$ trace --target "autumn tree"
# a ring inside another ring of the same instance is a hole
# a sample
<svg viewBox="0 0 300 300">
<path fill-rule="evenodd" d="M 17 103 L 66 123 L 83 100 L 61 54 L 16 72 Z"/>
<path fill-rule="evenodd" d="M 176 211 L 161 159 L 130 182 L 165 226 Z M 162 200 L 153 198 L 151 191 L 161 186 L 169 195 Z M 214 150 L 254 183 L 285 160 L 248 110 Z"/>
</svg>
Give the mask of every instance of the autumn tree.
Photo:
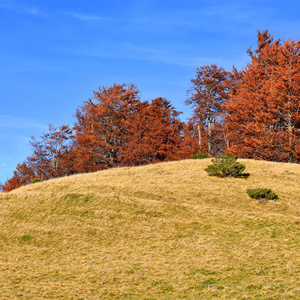
<svg viewBox="0 0 300 300">
<path fill-rule="evenodd" d="M 136 107 L 140 103 L 137 89 L 135 85 L 121 85 L 115 84 L 109 88 L 103 87 L 94 92 L 94 97 L 85 102 L 83 106 L 76 112 L 77 121 L 74 127 L 76 134 L 75 142 L 76 152 L 76 170 L 79 172 L 89 172 L 108 168 L 116 166 L 120 164 L 120 155 L 124 146 L 126 133 L 126 128 L 125 121 L 128 116 L 135 113 Z"/>
<path fill-rule="evenodd" d="M 202 149 L 209 154 L 215 154 L 222 151 L 226 147 L 225 136 L 223 130 L 223 124 L 224 116 L 223 103 L 228 99 L 231 86 L 231 73 L 226 71 L 214 64 L 209 66 L 203 66 L 197 69 L 195 78 L 191 80 L 192 84 L 192 88 L 189 92 L 190 96 L 186 101 L 186 105 L 190 105 L 194 108 L 193 113 L 192 120 L 196 127 L 198 134 L 199 148 Z M 207 150 L 203 147 L 207 145 Z"/>
<path fill-rule="evenodd" d="M 227 137 L 230 141 L 229 151 L 236 153 L 241 157 L 266 159 L 271 160 L 275 159 L 274 154 L 278 149 L 276 135 L 274 131 L 276 128 L 275 124 L 276 122 L 268 104 L 270 97 L 268 86 L 270 73 L 270 66 L 275 63 L 277 54 L 272 52 L 277 52 L 278 43 L 274 43 L 273 38 L 266 30 L 262 33 L 258 32 L 257 41 L 257 49 L 253 52 L 250 47 L 247 51 L 252 61 L 242 71 L 242 76 L 237 89 L 225 106 L 229 113 L 226 117 L 228 133 Z"/>
<path fill-rule="evenodd" d="M 300 70 L 300 41 L 296 42 L 290 40 L 284 42 L 279 48 L 277 59 L 277 63 L 272 66 L 272 76 L 270 82 L 271 106 L 275 111 L 275 115 L 278 121 L 277 125 L 280 129 L 281 145 L 281 156 L 283 160 L 288 160 L 288 162 L 300 162 L 300 149 L 299 145 L 300 139 Z"/>
<path fill-rule="evenodd" d="M 250 48 L 248 51 L 251 61 L 243 71 L 237 87 L 231 95 L 231 99 L 227 101 L 225 107 L 228 112 L 226 119 L 226 124 L 228 132 L 227 138 L 231 141 L 228 151 L 235 153 L 242 157 L 262 159 L 277 161 L 299 161 L 299 82 L 299 42 L 289 41 L 281 43 L 280 40 L 274 41 L 273 37 L 266 31 L 258 32 L 257 48 L 254 53 Z"/>
<path fill-rule="evenodd" d="M 141 165 L 161 161 L 174 160 L 180 157 L 187 157 L 183 143 L 183 129 L 184 125 L 179 119 L 179 114 L 167 99 L 158 97 L 150 102 L 146 101 L 141 101 L 139 97 L 139 92 L 133 84 L 127 85 L 121 85 L 115 84 L 111 87 L 103 87 L 94 93 L 94 98 L 87 100 L 81 108 L 77 110 L 77 121 L 75 125 L 76 135 L 76 170 L 79 172 L 89 172 L 118 166 Z"/>
<path fill-rule="evenodd" d="M 195 128 L 195 123 L 190 120 L 187 121 L 187 122 L 183 124 L 182 136 L 181 147 L 183 154 L 182 156 L 181 154 L 181 159 L 189 158 L 193 155 L 199 151 L 199 137 L 197 127 Z"/>
<path fill-rule="evenodd" d="M 37 176 L 37 174 L 29 167 L 28 163 L 24 162 L 22 164 L 18 164 L 15 171 L 13 173 L 13 177 L 7 180 L 1 187 L 3 191 L 4 192 L 8 192 L 12 190 L 31 183 L 31 180 Z"/>
<path fill-rule="evenodd" d="M 31 183 L 33 178 L 40 178 L 45 180 L 66 175 L 74 174 L 74 169 L 72 166 L 72 161 L 74 153 L 71 150 L 72 130 L 67 126 L 55 127 L 49 124 L 49 132 L 42 135 L 38 140 L 32 137 L 30 142 L 33 151 L 31 156 L 28 157 L 22 164 L 18 164 L 15 171 L 13 173 L 13 177 L 7 180 L 2 186 L 3 192 L 8 192 L 12 190 Z"/>
<path fill-rule="evenodd" d="M 179 120 L 180 111 L 178 113 L 167 99 L 159 97 L 154 99 L 150 102 L 141 102 L 137 107 L 135 114 L 131 114 L 125 121 L 127 130 L 126 140 L 121 158 L 122 164 L 131 165 L 136 165 L 145 164 L 182 159 L 191 156 L 190 145 L 184 143 L 185 139 L 183 131 L 185 124 Z"/>
<path fill-rule="evenodd" d="M 41 174 L 42 179 L 46 180 L 63 176 L 68 175 L 74 174 L 75 172 L 73 165 L 73 161 L 74 156 L 72 144 L 73 138 L 73 134 L 71 129 L 67 125 L 63 125 L 58 127 L 54 127 L 53 125 L 49 125 L 49 129 L 47 133 L 45 133 L 38 139 L 32 137 L 30 142 L 33 151 L 32 155 L 27 158 L 28 164 L 32 170 L 37 173 Z"/>
</svg>

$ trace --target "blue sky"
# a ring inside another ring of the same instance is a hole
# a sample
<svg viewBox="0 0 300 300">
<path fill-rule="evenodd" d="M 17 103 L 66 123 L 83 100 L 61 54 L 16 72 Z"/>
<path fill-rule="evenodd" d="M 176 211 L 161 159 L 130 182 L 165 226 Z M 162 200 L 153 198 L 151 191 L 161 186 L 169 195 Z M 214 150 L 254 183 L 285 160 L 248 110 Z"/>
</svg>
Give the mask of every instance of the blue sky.
<svg viewBox="0 0 300 300">
<path fill-rule="evenodd" d="M 135 83 L 140 91 L 142 100 L 150 100 L 156 97 L 165 97 L 172 102 L 176 109 L 183 112 L 182 119 L 190 117 L 191 109 L 184 105 L 191 80 L 195 75 L 197 67 L 212 64 L 231 70 L 234 64 L 239 70 L 248 63 L 246 51 L 251 45 L 255 49 L 257 30 L 267 29 L 275 38 L 300 40 L 300 1 L 256 0 L 251 1 L 201 0 L 27 0 L 0 0 L 0 80 L 0 182 L 4 183 L 6 179 L 11 177 L 17 164 L 23 162 L 31 152 L 29 141 L 31 136 L 38 137 L 47 131 L 48 124 L 58 125 L 75 123 L 75 110 L 97 90 L 99 86 L 110 86 L 116 83 Z"/>
</svg>

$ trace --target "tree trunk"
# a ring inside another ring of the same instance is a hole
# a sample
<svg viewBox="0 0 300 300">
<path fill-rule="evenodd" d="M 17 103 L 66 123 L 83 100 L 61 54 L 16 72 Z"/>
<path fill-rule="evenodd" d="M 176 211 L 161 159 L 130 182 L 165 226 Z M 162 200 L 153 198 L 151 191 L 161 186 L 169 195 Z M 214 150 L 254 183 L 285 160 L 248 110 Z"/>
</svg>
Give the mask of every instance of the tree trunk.
<svg viewBox="0 0 300 300">
<path fill-rule="evenodd" d="M 226 139 L 226 135 L 224 131 L 223 132 L 223 136 L 225 143 L 226 147 L 229 148 L 229 141 L 230 140 Z"/>
<path fill-rule="evenodd" d="M 208 153 L 210 156 L 211 152 L 212 145 L 211 136 L 211 123 L 212 123 L 210 118 L 208 118 Z"/>
<path fill-rule="evenodd" d="M 198 132 L 199 144 L 199 148 L 201 149 L 202 144 L 202 140 L 201 133 L 200 124 L 197 125 Z"/>
<path fill-rule="evenodd" d="M 289 149 L 289 153 L 288 162 L 291 163 L 292 163 L 293 159 L 292 144 L 292 138 L 293 130 L 291 117 L 289 114 L 288 119 L 288 137 Z"/>
</svg>

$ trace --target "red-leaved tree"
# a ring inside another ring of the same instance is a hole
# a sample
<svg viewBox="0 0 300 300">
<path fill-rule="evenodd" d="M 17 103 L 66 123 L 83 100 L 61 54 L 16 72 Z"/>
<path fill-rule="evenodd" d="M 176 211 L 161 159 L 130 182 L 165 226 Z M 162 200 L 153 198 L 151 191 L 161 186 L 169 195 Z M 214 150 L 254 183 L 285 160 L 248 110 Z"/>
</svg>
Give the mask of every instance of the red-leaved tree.
<svg viewBox="0 0 300 300">
<path fill-rule="evenodd" d="M 185 141 L 184 130 L 185 124 L 179 120 L 180 113 L 176 111 L 169 101 L 164 98 L 159 97 L 149 102 L 142 102 L 136 107 L 138 108 L 134 114 L 132 114 L 126 118 L 125 122 L 127 130 L 126 133 L 126 142 L 124 145 L 121 160 L 122 165 L 139 165 L 188 158 L 194 150 L 190 151 L 190 145 L 186 144 Z"/>
<path fill-rule="evenodd" d="M 13 177 L 9 179 L 1 186 L 3 191 L 4 192 L 8 192 L 12 190 L 31 183 L 31 180 L 36 177 L 37 177 L 37 175 L 28 165 L 28 163 L 24 162 L 22 164 L 18 164 L 15 171 L 13 173 Z"/>
<path fill-rule="evenodd" d="M 186 100 L 186 104 L 190 105 L 194 108 L 192 118 L 191 119 L 198 134 L 199 148 L 204 152 L 214 155 L 223 151 L 226 147 L 225 133 L 223 124 L 224 122 L 224 112 L 223 104 L 229 97 L 229 92 L 232 86 L 232 74 L 214 64 L 209 66 L 203 66 L 197 69 L 195 78 L 191 80 L 192 84 L 192 87 L 190 91 L 191 96 Z"/>
<path fill-rule="evenodd" d="M 133 84 L 127 85 L 121 85 L 115 84 L 111 87 L 107 87 L 100 88 L 98 92 L 94 92 L 94 98 L 86 101 L 82 107 L 77 110 L 77 121 L 75 125 L 76 137 L 75 141 L 76 157 L 76 168 L 77 172 L 89 172 L 119 166 L 127 166 L 140 165 L 183 158 L 187 158 L 190 154 L 190 148 L 182 142 L 185 140 L 183 131 L 184 123 L 179 120 L 179 114 L 167 99 L 163 98 L 157 98 L 151 101 L 150 103 L 146 101 L 142 102 L 138 96 L 139 92 Z"/>
<path fill-rule="evenodd" d="M 299 148 L 299 116 L 300 96 L 299 91 L 300 79 L 299 75 L 300 67 L 299 42 L 289 41 L 282 43 L 279 40 L 275 41 L 268 31 L 258 32 L 257 48 L 254 53 L 250 48 L 248 51 L 251 61 L 243 71 L 235 91 L 231 94 L 231 99 L 227 101 L 225 108 L 228 112 L 226 117 L 227 137 L 230 142 L 229 151 L 237 154 L 242 157 L 280 161 L 299 162 L 300 149 Z"/>
<path fill-rule="evenodd" d="M 32 147 L 33 151 L 32 155 L 27 158 L 28 164 L 31 169 L 36 173 L 41 174 L 42 179 L 45 180 L 59 177 L 74 174 L 75 172 L 73 159 L 74 161 L 73 135 L 72 130 L 68 126 L 64 125 L 57 127 L 52 126 L 54 125 L 49 125 L 49 129 L 48 132 L 43 134 L 38 140 L 33 137 L 30 142 Z"/>
<path fill-rule="evenodd" d="M 74 127 L 76 133 L 75 136 L 76 161 L 75 165 L 77 172 L 90 172 L 120 165 L 120 156 L 122 153 L 126 137 L 126 120 L 130 115 L 135 113 L 140 102 L 138 97 L 139 92 L 133 83 L 127 86 L 125 84 L 121 85 L 115 84 L 110 88 L 103 87 L 98 89 L 100 90 L 94 93 L 94 97 L 85 102 L 83 106 L 76 112 L 77 121 Z"/>
</svg>

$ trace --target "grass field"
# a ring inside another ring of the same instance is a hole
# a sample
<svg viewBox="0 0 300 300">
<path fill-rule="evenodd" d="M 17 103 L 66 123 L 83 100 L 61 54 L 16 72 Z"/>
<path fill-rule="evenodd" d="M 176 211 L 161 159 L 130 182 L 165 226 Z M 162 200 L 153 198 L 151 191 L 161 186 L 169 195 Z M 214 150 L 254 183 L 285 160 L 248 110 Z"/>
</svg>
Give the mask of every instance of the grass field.
<svg viewBox="0 0 300 300">
<path fill-rule="evenodd" d="M 95 173 L 77 175 L 30 185 L 0 196 L 0 299 L 300 299 L 300 165 L 248 160 L 238 160 L 246 165 L 246 172 L 251 174 L 248 179 L 223 178 L 209 177 L 203 169 L 210 163 L 210 159 L 173 162 L 140 167 L 112 169 Z M 246 192 L 247 188 L 270 187 L 280 198 L 276 201 L 261 201 L 250 199 Z"/>
</svg>

